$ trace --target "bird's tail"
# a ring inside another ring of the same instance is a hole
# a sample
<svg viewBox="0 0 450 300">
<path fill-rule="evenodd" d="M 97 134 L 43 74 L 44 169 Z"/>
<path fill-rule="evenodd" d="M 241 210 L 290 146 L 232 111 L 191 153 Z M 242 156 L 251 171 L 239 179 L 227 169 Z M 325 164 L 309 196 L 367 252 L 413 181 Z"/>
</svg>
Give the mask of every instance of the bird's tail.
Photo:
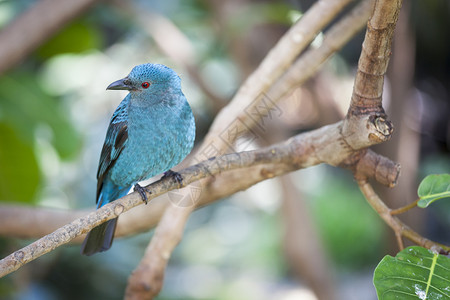
<svg viewBox="0 0 450 300">
<path fill-rule="evenodd" d="M 118 218 L 115 218 L 101 224 L 90 231 L 87 235 L 82 245 L 81 250 L 81 254 L 89 256 L 94 254 L 98 252 L 102 252 L 107 250 L 111 247 Z"/>
</svg>

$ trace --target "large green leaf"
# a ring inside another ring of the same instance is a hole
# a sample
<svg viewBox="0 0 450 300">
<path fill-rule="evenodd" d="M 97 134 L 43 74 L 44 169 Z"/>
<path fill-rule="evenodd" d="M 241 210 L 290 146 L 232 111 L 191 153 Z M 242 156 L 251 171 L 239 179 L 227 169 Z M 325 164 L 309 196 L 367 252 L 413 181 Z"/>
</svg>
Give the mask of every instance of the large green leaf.
<svg viewBox="0 0 450 300">
<path fill-rule="evenodd" d="M 441 174 L 439 175 L 428 175 L 420 184 L 418 190 L 418 195 L 420 199 L 417 206 L 424 208 L 432 203 L 437 200 L 450 197 L 450 174 Z"/>
<path fill-rule="evenodd" d="M 33 201 L 40 181 L 40 174 L 38 166 L 32 146 L 21 140 L 11 128 L 5 124 L 0 123 L 0 135 L 1 139 L 0 146 L 0 200 L 25 202 L 29 203 Z"/>
<path fill-rule="evenodd" d="M 450 260 L 448 257 L 434 253 L 427 249 L 417 246 L 413 246 L 405 249 L 398 253 L 395 258 L 388 255 L 383 258 L 375 270 L 373 280 L 379 300 L 402 299 L 409 300 L 418 299 L 425 300 L 450 299 Z"/>
</svg>

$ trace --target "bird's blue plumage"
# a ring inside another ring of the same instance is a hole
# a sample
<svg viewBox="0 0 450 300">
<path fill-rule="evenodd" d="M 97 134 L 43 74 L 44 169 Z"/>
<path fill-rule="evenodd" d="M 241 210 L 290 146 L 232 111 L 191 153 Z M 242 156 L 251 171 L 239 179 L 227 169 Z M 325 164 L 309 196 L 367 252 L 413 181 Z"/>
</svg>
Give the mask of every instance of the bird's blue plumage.
<svg viewBox="0 0 450 300">
<path fill-rule="evenodd" d="M 134 67 L 128 76 L 111 84 L 107 89 L 125 89 L 130 91 L 114 112 L 109 125 L 101 154 L 97 175 L 97 208 L 126 195 L 132 186 L 138 182 L 167 171 L 182 161 L 192 149 L 195 137 L 195 123 L 191 109 L 181 89 L 180 78 L 173 70 L 163 65 L 155 64 L 144 64 Z M 94 228 L 87 236 L 82 247 L 82 253 L 88 255 L 109 249 L 111 245 L 117 220 L 113 219 Z"/>
</svg>

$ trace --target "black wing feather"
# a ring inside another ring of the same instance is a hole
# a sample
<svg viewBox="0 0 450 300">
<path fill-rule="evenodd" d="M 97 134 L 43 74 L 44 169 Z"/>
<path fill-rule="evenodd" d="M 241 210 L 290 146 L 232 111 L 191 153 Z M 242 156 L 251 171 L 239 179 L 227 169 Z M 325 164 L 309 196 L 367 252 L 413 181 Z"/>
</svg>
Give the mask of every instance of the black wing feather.
<svg viewBox="0 0 450 300">
<path fill-rule="evenodd" d="M 103 147 L 101 152 L 97 175 L 97 190 L 96 203 L 98 201 L 105 177 L 113 166 L 123 150 L 126 146 L 128 138 L 127 108 L 128 104 L 128 96 L 120 104 L 114 113 L 109 125 Z"/>
</svg>

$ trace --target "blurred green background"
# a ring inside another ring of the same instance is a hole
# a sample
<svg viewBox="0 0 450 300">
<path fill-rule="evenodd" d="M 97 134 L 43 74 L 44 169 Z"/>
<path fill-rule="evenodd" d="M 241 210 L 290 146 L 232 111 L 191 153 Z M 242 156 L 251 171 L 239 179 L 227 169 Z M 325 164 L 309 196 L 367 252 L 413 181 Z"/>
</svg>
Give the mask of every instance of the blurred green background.
<svg viewBox="0 0 450 300">
<path fill-rule="evenodd" d="M 110 116 L 125 94 L 104 91 L 108 84 L 126 75 L 134 65 L 147 62 L 163 63 L 175 69 L 182 78 L 184 91 L 195 113 L 198 130 L 196 139 L 199 144 L 219 109 L 228 102 L 240 85 L 287 29 L 315 1 L 229 1 L 152 1 L 99 2 L 58 32 L 18 65 L 0 76 L 0 205 L 4 203 L 69 209 L 94 208 L 97 163 Z M 198 210 L 190 218 L 182 241 L 171 257 L 160 299 L 314 299 L 305 271 L 297 270 L 286 250 L 289 231 L 281 180 L 276 178 Z M 385 106 L 396 126 L 396 134 L 391 142 L 377 147 L 378 151 L 402 163 L 406 183 L 400 182 L 396 195 L 389 194 L 384 187 L 376 187 L 393 208 L 415 200 L 416 186 L 426 174 L 448 172 L 450 168 L 450 1 L 405 1 L 404 34 L 395 38 L 396 47 L 406 47 L 415 68 L 409 79 L 404 101 L 394 101 L 396 84 L 406 77 L 390 68 Z M 323 245 L 323 258 L 334 286 L 336 299 L 377 299 L 371 283 L 372 273 L 379 260 L 387 253 L 396 253 L 396 244 L 390 231 L 364 200 L 349 172 L 326 166 L 297 171 L 289 177 L 297 196 L 316 231 L 319 242 Z M 110 251 L 89 258 L 79 255 L 79 246 L 63 246 L 0 280 L 0 299 L 122 299 L 129 273 L 136 267 L 152 234 L 151 232 L 116 240 Z M 241 150 L 263 146 L 304 131 L 337 121 L 345 112 L 351 93 L 353 77 L 363 37 L 363 32 L 329 61 L 317 77 L 311 80 L 292 97 L 280 104 L 280 115 L 256 141 Z M 416 230 L 434 240 L 449 244 L 450 206 L 442 200 L 416 215 L 407 216 Z M 156 23 L 159 17 L 177 27 L 188 41 L 188 48 L 179 48 L 174 56 L 156 42 L 166 23 Z M 35 3 L 31 0 L 4 1 L 0 2 L 0 25 L 2 29 Z M 0 237 L 0 252 L 3 257 L 31 241 Z M 194 78 L 191 67 L 200 79 Z M 396 60 L 395 49 L 391 64 Z"/>
</svg>

